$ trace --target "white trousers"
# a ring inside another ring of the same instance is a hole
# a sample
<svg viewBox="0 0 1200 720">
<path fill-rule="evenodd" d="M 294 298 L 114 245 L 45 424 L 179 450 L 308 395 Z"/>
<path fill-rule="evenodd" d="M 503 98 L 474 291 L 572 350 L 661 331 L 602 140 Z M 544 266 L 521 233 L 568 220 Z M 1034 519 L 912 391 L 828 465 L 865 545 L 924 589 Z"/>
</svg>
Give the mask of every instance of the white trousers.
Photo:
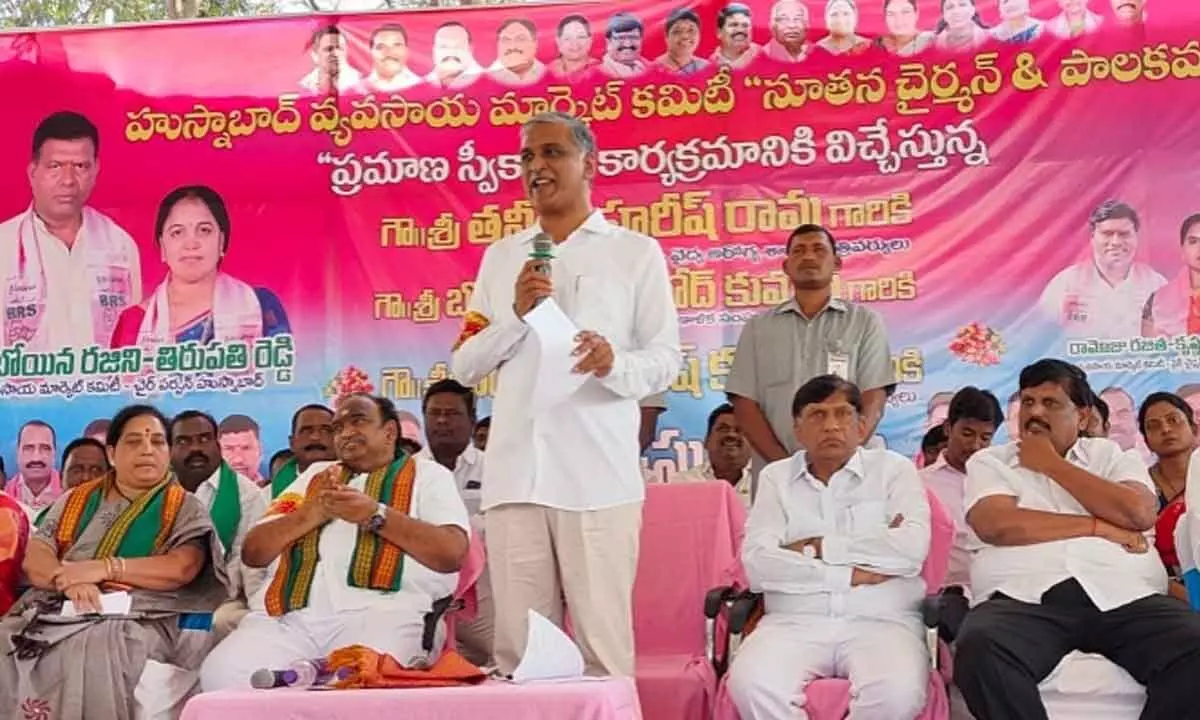
<svg viewBox="0 0 1200 720">
<path fill-rule="evenodd" d="M 564 619 L 563 598 L 588 674 L 633 677 L 635 668 L 632 596 L 637 567 L 643 504 L 639 502 L 600 510 L 569 511 L 529 504 L 506 504 L 488 510 L 484 515 L 495 618 L 494 643 L 495 662 L 502 673 L 511 674 L 524 654 L 528 630 L 528 612 L 530 608 L 562 627 Z"/>
<path fill-rule="evenodd" d="M 930 667 L 921 624 L 915 619 L 910 623 L 890 621 L 778 613 L 768 613 L 737 652 L 729 672 L 728 690 L 743 720 L 809 720 L 804 707 L 804 688 L 814 679 L 829 677 L 848 677 L 851 687 L 849 714 L 850 720 L 912 720 L 923 710 Z"/>
<path fill-rule="evenodd" d="M 423 618 L 412 614 L 365 610 L 341 613 L 332 617 L 318 615 L 305 608 L 275 619 L 260 611 L 252 611 L 243 618 L 237 629 L 211 652 L 201 667 L 200 680 L 202 691 L 250 688 L 250 676 L 259 669 L 282 670 L 297 661 L 325 657 L 334 650 L 358 644 L 392 655 L 400 663 L 407 664 L 415 657 L 422 654 L 421 645 Z M 435 649 L 439 649 L 444 637 L 444 628 L 435 641 Z"/>
</svg>

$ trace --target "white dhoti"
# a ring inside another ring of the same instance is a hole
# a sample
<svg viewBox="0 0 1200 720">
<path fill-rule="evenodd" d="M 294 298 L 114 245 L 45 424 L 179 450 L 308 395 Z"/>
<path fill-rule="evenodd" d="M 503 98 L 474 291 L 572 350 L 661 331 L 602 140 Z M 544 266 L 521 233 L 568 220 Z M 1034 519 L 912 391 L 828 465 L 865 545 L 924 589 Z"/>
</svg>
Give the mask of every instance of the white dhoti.
<svg viewBox="0 0 1200 720">
<path fill-rule="evenodd" d="M 929 666 L 923 630 L 917 618 L 909 622 L 780 613 L 768 613 L 740 648 L 730 668 L 728 690 L 743 720 L 806 720 L 810 717 L 804 709 L 804 688 L 814 679 L 829 677 L 848 677 L 851 687 L 849 714 L 851 720 L 912 720 L 924 709 Z"/>
<path fill-rule="evenodd" d="M 211 652 L 201 667 L 200 681 L 203 691 L 250 688 L 250 676 L 259 669 L 282 670 L 296 661 L 327 657 L 332 651 L 352 645 L 364 645 L 378 652 L 390 654 L 399 662 L 407 665 L 416 657 L 424 655 L 421 645 L 424 616 L 407 613 L 372 610 L 356 610 L 330 616 L 303 609 L 275 618 L 259 610 L 252 611 L 243 618 L 237 629 Z M 434 643 L 434 651 L 440 651 L 445 637 L 443 623 Z"/>
</svg>

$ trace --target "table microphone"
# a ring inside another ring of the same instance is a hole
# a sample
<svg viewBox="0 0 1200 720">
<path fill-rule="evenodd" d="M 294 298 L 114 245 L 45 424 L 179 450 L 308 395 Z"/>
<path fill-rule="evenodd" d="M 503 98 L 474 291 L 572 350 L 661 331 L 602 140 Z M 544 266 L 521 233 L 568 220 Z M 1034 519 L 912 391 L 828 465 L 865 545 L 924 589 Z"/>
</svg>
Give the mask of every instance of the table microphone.
<svg viewBox="0 0 1200 720">
<path fill-rule="evenodd" d="M 349 668 L 343 668 L 335 672 L 330 671 L 324 658 L 315 660 L 303 660 L 292 664 L 285 670 L 260 669 L 251 674 L 250 683 L 253 688 L 263 690 L 284 687 L 312 687 L 318 685 L 326 685 L 349 677 L 352 673 Z"/>
</svg>

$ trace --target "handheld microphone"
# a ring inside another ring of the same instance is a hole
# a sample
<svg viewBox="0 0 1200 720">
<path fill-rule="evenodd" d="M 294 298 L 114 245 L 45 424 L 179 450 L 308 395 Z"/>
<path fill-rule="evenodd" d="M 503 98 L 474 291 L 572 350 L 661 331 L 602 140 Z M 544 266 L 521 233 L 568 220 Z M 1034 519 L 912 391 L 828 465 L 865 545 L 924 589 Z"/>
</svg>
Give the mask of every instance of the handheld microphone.
<svg viewBox="0 0 1200 720">
<path fill-rule="evenodd" d="M 554 258 L 553 251 L 554 244 L 551 237 L 545 232 L 540 232 L 533 238 L 532 249 L 529 258 L 541 261 L 538 266 L 538 273 L 545 275 L 550 275 L 551 269 L 550 261 Z"/>
</svg>

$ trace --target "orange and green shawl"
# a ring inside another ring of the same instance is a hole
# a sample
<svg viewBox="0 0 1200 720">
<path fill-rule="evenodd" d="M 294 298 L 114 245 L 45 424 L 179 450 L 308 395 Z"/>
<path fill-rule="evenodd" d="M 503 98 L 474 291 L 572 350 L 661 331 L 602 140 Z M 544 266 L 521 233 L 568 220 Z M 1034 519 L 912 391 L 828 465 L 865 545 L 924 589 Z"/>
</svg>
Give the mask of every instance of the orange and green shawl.
<svg viewBox="0 0 1200 720">
<path fill-rule="evenodd" d="M 145 557 L 161 553 L 172 530 L 186 496 L 186 491 L 174 480 L 174 476 L 168 475 L 163 481 L 134 501 L 119 515 L 100 540 L 94 555 L 98 559 L 109 557 Z M 55 536 L 58 553 L 60 559 L 74 545 L 92 520 L 112 483 L 111 476 L 81 484 L 70 491 Z"/>
<path fill-rule="evenodd" d="M 281 554 L 278 567 L 266 594 L 265 602 L 268 615 L 278 616 L 307 606 L 319 556 L 318 550 L 320 535 L 327 523 L 300 538 Z M 404 555 L 400 548 L 375 533 L 359 529 L 347 579 L 348 586 L 388 592 L 398 592 L 401 583 Z M 392 463 L 368 474 L 364 493 L 400 512 L 408 513 L 411 505 L 416 473 L 415 463 L 403 454 Z M 267 514 L 286 514 L 297 509 L 301 503 L 286 493 L 275 501 Z M 310 481 L 302 502 L 317 502 L 316 495 L 321 484 L 317 476 Z M 343 466 L 335 465 L 323 472 L 339 474 L 338 482 L 348 483 L 353 473 Z"/>
</svg>

